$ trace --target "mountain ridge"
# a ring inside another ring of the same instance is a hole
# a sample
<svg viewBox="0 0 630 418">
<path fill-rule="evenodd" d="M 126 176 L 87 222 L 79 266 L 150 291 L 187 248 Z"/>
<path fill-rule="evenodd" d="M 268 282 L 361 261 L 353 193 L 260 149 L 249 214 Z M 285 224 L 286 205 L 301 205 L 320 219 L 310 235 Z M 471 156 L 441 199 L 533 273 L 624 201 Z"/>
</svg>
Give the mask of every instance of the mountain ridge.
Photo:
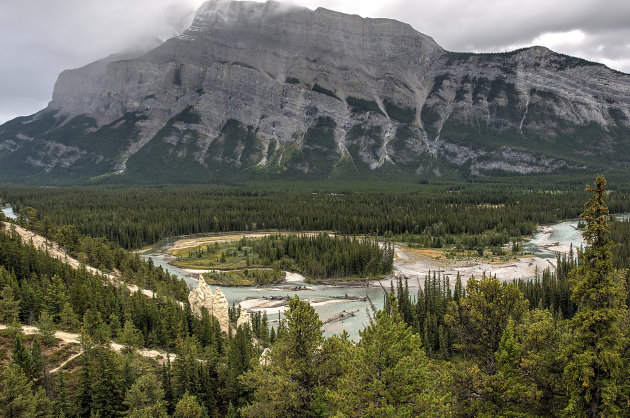
<svg viewBox="0 0 630 418">
<path fill-rule="evenodd" d="M 328 177 L 348 176 L 438 176 L 456 173 L 475 176 L 501 173 L 536 174 L 567 170 L 626 169 L 630 166 L 630 75 L 581 59 L 559 54 L 540 46 L 503 53 L 487 54 L 446 51 L 428 36 L 392 19 L 368 19 L 320 8 L 313 10 L 273 2 L 261 3 L 215 0 L 202 4 L 189 29 L 144 54 L 104 60 L 60 73 L 49 107 L 33 116 L 11 120 L 0 127 L 0 180 L 15 181 L 29 177 L 37 182 L 47 178 L 85 179 L 118 173 L 131 178 L 153 178 L 157 181 L 209 181 L 243 175 Z"/>
</svg>

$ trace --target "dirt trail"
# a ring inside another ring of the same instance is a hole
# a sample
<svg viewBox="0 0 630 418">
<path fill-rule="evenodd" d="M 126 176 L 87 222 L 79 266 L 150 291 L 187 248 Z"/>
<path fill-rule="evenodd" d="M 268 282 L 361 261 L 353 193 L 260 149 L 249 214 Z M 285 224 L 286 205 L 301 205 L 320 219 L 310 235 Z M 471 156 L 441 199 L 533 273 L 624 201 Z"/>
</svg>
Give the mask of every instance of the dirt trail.
<svg viewBox="0 0 630 418">
<path fill-rule="evenodd" d="M 165 362 L 168 354 L 171 360 L 175 359 L 176 355 L 171 353 L 167 353 L 156 350 L 142 349 L 138 349 L 137 352 L 142 356 L 156 359 L 161 363 Z M 73 344 L 80 344 L 80 334 L 61 331 L 55 332 L 55 337 L 60 340 L 62 345 Z M 83 350 L 82 350 L 72 355 L 58 366 L 50 370 L 49 373 L 54 373 L 62 369 L 66 365 L 74 359 L 83 354 Z M 22 330 L 25 335 L 31 335 L 38 334 L 39 330 L 36 326 L 22 326 Z M 117 352 L 120 353 L 124 350 L 124 345 L 110 341 L 110 348 Z M 0 330 L 5 330 L 8 326 L 0 324 Z"/>
<path fill-rule="evenodd" d="M 2 223 L 4 227 L 3 231 L 9 231 L 12 225 L 25 243 L 31 243 L 36 248 L 46 252 L 54 258 L 62 261 L 69 265 L 75 269 L 81 269 L 82 263 L 67 254 L 57 243 L 20 226 L 6 222 Z M 86 270 L 93 274 L 101 276 L 117 287 L 123 285 L 116 275 L 109 274 L 90 266 L 85 265 Z M 143 294 L 151 298 L 155 296 L 153 291 L 146 289 L 141 289 L 135 285 L 128 285 L 127 288 L 133 293 L 140 291 Z"/>
<path fill-rule="evenodd" d="M 57 367 L 50 370 L 49 373 L 50 374 L 56 373 L 57 372 L 67 365 L 70 362 L 84 353 L 81 351 L 71 356 L 67 359 L 61 364 Z"/>
</svg>

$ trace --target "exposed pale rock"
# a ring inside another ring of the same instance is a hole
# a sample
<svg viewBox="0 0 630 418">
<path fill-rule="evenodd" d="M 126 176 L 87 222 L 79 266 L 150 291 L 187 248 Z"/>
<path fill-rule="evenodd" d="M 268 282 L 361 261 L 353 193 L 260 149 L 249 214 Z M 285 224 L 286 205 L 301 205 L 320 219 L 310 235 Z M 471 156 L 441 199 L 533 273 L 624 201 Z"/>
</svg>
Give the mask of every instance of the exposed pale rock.
<svg viewBox="0 0 630 418">
<path fill-rule="evenodd" d="M 249 313 L 245 309 L 241 308 L 239 317 L 237 321 L 237 328 L 242 325 L 248 324 L 247 325 L 251 326 L 251 317 Z"/>
<path fill-rule="evenodd" d="M 229 319 L 228 310 L 229 306 L 226 298 L 221 290 L 222 289 L 217 288 L 214 297 L 214 302 L 212 314 L 217 318 L 220 324 L 223 331 L 227 332 L 229 325 Z"/>
<path fill-rule="evenodd" d="M 221 327 L 221 330 L 227 333 L 229 325 L 228 304 L 227 300 L 221 290 L 217 288 L 216 293 L 213 294 L 212 290 L 202 278 L 200 278 L 198 287 L 189 293 L 188 299 L 194 315 L 200 318 L 202 308 L 206 308 L 209 314 L 216 317 Z"/>
<path fill-rule="evenodd" d="M 270 359 L 271 352 L 271 348 L 268 347 L 263 350 L 259 359 L 259 363 L 264 366 L 270 365 L 271 363 L 271 357 Z"/>
</svg>

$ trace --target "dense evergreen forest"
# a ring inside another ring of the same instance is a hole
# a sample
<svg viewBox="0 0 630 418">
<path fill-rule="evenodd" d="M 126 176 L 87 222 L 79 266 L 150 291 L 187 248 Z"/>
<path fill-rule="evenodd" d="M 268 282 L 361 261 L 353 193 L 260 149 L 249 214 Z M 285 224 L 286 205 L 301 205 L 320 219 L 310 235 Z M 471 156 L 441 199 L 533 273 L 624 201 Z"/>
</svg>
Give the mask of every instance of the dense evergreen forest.
<svg viewBox="0 0 630 418">
<path fill-rule="evenodd" d="M 81 234 L 104 238 L 127 249 L 140 248 L 170 236 L 213 232 L 265 230 L 310 231 L 330 231 L 343 234 L 383 236 L 425 247 L 456 245 L 468 249 L 500 245 L 533 233 L 537 225 L 579 217 L 585 194 L 576 188 L 545 189 L 539 186 L 528 188 L 511 185 L 476 184 L 466 185 L 421 185 L 394 187 L 388 185 L 376 190 L 359 190 L 343 187 L 322 190 L 317 185 L 299 184 L 275 188 L 207 186 L 172 186 L 137 188 L 80 187 L 74 188 L 0 186 L 0 198 L 12 204 L 16 212 L 28 217 L 26 209 L 30 207 L 36 210 L 36 221 L 48 225 L 76 227 Z M 611 194 L 609 205 L 614 213 L 630 212 L 630 194 L 624 190 L 618 190 Z"/>
<path fill-rule="evenodd" d="M 134 284 L 162 295 L 168 295 L 180 300 L 186 299 L 188 291 L 186 284 L 176 276 L 172 275 L 161 268 L 153 268 L 151 261 L 142 260 L 139 255 L 131 253 L 108 241 L 104 238 L 93 238 L 82 234 L 73 226 L 66 225 L 58 227 L 48 222 L 45 216 L 43 221 L 38 219 L 36 212 L 33 208 L 28 208 L 16 223 L 55 242 L 69 255 L 82 263 L 99 269 L 104 272 L 115 272 L 119 274 L 123 283 Z M 7 257 L 14 257 L 14 253 L 7 253 Z M 17 235 L 12 229 L 11 234 Z M 4 216 L 0 216 L 1 221 Z"/>
<path fill-rule="evenodd" d="M 271 235 L 253 241 L 253 250 L 261 259 L 263 263 L 276 266 L 282 269 L 295 269 L 310 278 L 322 279 L 354 277 L 361 278 L 383 276 L 392 272 L 394 252 L 393 245 L 389 244 L 382 249 L 377 242 L 366 239 L 332 236 L 325 234 L 317 234 L 316 236 L 294 235 Z"/>
<path fill-rule="evenodd" d="M 230 310 L 231 331 L 222 333 L 217 320 L 205 311 L 200 319 L 193 315 L 186 299 L 163 294 L 152 298 L 112 285 L 83 269 L 75 269 L 24 242 L 9 228 L 0 233 L 0 322 L 9 328 L 0 332 L 0 414 L 7 416 L 116 416 L 155 417 L 252 416 L 628 416 L 630 412 L 630 324 L 628 319 L 627 244 L 630 238 L 628 223 L 609 220 L 605 179 L 598 177 L 589 191 L 591 197 L 584 211 L 586 248 L 557 259 L 558 271 L 544 271 L 537 280 L 503 283 L 492 277 L 458 278 L 453 288 L 437 273 L 429 273 L 421 290 L 411 295 L 405 279 L 396 280 L 385 294 L 384 310 L 371 312 L 371 321 L 354 343 L 345 334 L 324 338 L 317 314 L 308 303 L 292 297 L 284 320 L 272 329 L 266 316 L 254 315 L 251 325 L 236 327 L 237 307 Z M 81 333 L 80 344 L 66 348 L 53 337 L 55 329 Z M 21 221 L 41 229 L 46 223 L 47 209 L 36 207 L 39 214 L 25 212 Z M 171 278 L 149 264 L 142 267 L 157 283 L 169 288 Z M 142 354 L 143 346 L 174 354 L 162 362 Z M 572 193 L 548 194 L 556 204 L 574 200 Z M 34 324 L 41 330 L 35 335 L 24 334 L 19 326 Z M 52 370 L 73 352 L 82 353 L 58 370 Z M 490 210 L 489 204 L 500 205 L 497 214 L 510 205 L 484 201 L 479 209 Z M 553 207 L 531 201 L 532 213 Z M 120 354 L 109 347 L 112 340 L 124 346 Z"/>
</svg>

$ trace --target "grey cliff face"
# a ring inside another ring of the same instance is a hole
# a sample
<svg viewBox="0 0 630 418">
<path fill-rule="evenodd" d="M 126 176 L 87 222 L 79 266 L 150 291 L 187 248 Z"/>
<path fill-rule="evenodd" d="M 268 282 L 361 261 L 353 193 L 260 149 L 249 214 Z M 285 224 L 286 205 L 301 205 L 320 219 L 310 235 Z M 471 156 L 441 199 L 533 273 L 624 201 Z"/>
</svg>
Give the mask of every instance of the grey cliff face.
<svg viewBox="0 0 630 418">
<path fill-rule="evenodd" d="M 12 155 L 14 171 L 29 173 L 37 169 L 60 174 L 75 171 L 86 177 L 121 171 L 133 176 L 157 172 L 209 176 L 217 172 L 286 173 L 331 176 L 392 170 L 396 172 L 439 175 L 448 170 L 464 169 L 475 175 L 498 172 L 536 173 L 590 167 L 599 162 L 624 168 L 630 164 L 630 148 L 622 144 L 630 140 L 630 76 L 595 64 L 535 47 L 503 54 L 450 53 L 408 25 L 390 19 L 366 19 L 321 9 L 314 11 L 273 2 L 259 3 L 213 0 L 203 4 L 188 31 L 137 57 L 112 57 L 60 75 L 48 108 L 28 118 L 19 118 L 0 127 L 0 160 Z"/>
</svg>

